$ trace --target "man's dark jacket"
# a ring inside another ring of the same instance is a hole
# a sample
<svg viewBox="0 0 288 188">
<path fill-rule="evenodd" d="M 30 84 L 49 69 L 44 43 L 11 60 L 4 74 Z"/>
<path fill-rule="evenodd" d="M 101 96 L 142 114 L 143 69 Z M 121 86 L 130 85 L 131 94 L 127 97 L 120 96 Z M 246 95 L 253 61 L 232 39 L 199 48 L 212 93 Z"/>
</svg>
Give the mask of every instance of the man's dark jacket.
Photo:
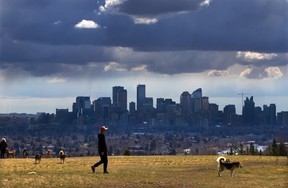
<svg viewBox="0 0 288 188">
<path fill-rule="evenodd" d="M 107 148 L 105 139 L 105 135 L 100 133 L 98 135 L 98 151 L 101 155 L 102 152 L 107 153 Z"/>
</svg>

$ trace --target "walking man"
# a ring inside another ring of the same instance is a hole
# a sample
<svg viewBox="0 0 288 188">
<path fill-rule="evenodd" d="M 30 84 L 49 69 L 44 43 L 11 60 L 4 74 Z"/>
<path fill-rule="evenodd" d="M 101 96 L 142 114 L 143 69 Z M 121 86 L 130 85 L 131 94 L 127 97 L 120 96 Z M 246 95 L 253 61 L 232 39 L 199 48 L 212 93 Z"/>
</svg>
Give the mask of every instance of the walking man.
<svg viewBox="0 0 288 188">
<path fill-rule="evenodd" d="M 97 167 L 103 163 L 103 167 L 104 173 L 108 173 L 107 169 L 108 163 L 107 146 L 106 147 L 105 133 L 108 129 L 107 127 L 103 126 L 100 129 L 100 133 L 98 135 L 98 150 L 100 158 L 100 161 L 91 166 L 92 172 L 95 173 L 95 171 L 96 167 Z"/>
</svg>

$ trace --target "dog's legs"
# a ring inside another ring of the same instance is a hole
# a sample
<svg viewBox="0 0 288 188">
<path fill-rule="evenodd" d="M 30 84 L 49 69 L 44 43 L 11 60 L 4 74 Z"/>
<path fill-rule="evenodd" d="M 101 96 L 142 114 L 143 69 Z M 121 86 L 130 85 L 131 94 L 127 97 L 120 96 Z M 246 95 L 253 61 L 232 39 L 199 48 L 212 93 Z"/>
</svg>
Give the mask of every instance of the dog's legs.
<svg viewBox="0 0 288 188">
<path fill-rule="evenodd" d="M 234 177 L 234 169 L 231 169 L 231 177 Z"/>
<path fill-rule="evenodd" d="M 219 174 L 223 171 L 220 167 L 218 170 L 218 175 L 220 178 L 221 174 Z"/>
<path fill-rule="evenodd" d="M 220 173 L 225 170 L 224 169 L 221 165 L 218 165 L 218 175 L 220 178 L 221 174 Z"/>
</svg>

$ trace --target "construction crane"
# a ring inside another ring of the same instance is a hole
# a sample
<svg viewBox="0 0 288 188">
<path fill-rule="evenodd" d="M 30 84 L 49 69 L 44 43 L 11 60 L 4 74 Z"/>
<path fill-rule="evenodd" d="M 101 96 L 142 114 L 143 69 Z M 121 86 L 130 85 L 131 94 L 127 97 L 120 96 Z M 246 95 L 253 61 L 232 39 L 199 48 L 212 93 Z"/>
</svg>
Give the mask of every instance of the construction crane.
<svg viewBox="0 0 288 188">
<path fill-rule="evenodd" d="M 242 111 L 243 109 L 244 103 L 243 105 L 244 100 L 244 98 L 243 100 L 244 95 L 249 95 L 249 93 L 245 93 L 241 92 L 242 93 L 238 93 L 238 95 L 241 95 L 242 99 Z"/>
</svg>

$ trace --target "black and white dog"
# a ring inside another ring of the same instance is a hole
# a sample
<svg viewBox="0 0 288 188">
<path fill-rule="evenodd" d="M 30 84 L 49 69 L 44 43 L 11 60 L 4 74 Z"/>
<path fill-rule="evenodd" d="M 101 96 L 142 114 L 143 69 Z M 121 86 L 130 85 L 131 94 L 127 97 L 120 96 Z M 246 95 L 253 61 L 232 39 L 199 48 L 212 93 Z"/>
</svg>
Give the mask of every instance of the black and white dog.
<svg viewBox="0 0 288 188">
<path fill-rule="evenodd" d="M 217 161 L 218 165 L 218 176 L 222 176 L 221 175 L 220 173 L 226 169 L 226 170 L 230 170 L 231 177 L 235 176 L 234 175 L 234 171 L 236 168 L 240 168 L 244 167 L 242 163 L 240 162 L 229 162 L 231 161 L 222 156 L 221 156 L 219 157 L 218 157 L 216 161 Z"/>
<path fill-rule="evenodd" d="M 41 162 L 41 155 L 38 153 L 36 153 L 35 158 L 35 164 L 37 164 Z"/>
<path fill-rule="evenodd" d="M 66 156 L 66 155 L 62 149 L 59 153 L 60 161 L 63 165 L 64 164 Z"/>
</svg>

